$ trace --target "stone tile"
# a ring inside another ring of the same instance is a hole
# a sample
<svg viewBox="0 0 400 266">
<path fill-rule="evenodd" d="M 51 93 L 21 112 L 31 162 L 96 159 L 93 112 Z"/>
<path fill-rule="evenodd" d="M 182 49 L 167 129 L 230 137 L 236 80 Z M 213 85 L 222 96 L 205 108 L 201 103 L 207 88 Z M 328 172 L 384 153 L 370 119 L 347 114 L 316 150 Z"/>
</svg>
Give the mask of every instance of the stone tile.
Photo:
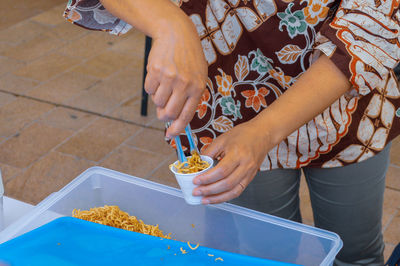
<svg viewBox="0 0 400 266">
<path fill-rule="evenodd" d="M 19 43 L 28 41 L 38 35 L 47 31 L 48 27 L 36 23 L 31 21 L 26 20 L 6 29 L 0 31 L 0 41 L 1 41 L 12 44 L 17 44 Z"/>
<path fill-rule="evenodd" d="M 393 208 L 385 208 L 383 209 L 382 220 L 382 227 L 383 231 L 388 227 L 391 221 L 396 214 L 397 213 L 397 209 Z"/>
<path fill-rule="evenodd" d="M 95 33 L 97 32 L 92 32 L 83 37 L 63 47 L 60 52 L 66 55 L 73 57 L 84 58 L 88 58 L 92 57 L 97 54 L 112 46 L 116 41 L 118 37 L 103 32 Z M 77 27 L 79 26 L 73 25 Z"/>
<path fill-rule="evenodd" d="M 116 74 L 106 79 L 105 82 L 113 86 L 113 88 L 118 88 L 119 91 L 124 88 L 128 88 L 132 91 L 133 90 L 135 95 L 137 94 L 141 94 L 142 89 L 143 71 L 143 62 L 137 58 L 131 56 L 131 61 L 128 66 Z"/>
<path fill-rule="evenodd" d="M 11 46 L 10 44 L 0 41 L 0 53 L 4 51 L 5 50 L 9 49 Z"/>
<path fill-rule="evenodd" d="M 19 0 L 2 0 L 1 3 L 4 8 L 0 9 L 0 29 L 8 28 L 18 23 L 47 10 L 51 8 L 57 4 L 62 2 L 64 0 L 54 0 L 50 1 L 46 0 L 37 0 L 33 1 Z"/>
<path fill-rule="evenodd" d="M 47 155 L 35 163 L 22 174 L 9 181 L 5 186 L 6 195 L 35 205 L 52 193 L 58 191 L 89 167 L 93 166 L 93 163 L 83 159 L 68 155 L 56 152 L 52 152 Z"/>
<path fill-rule="evenodd" d="M 115 170 L 135 176 L 143 178 L 147 177 L 148 175 L 162 163 L 165 158 L 165 156 L 158 154 L 137 149 L 123 145 L 116 150 L 111 153 L 100 165 Z"/>
<path fill-rule="evenodd" d="M 400 191 L 398 191 L 388 188 L 386 188 L 384 198 L 384 206 L 400 209 Z"/>
<path fill-rule="evenodd" d="M 140 69 L 138 72 L 137 68 L 128 67 L 115 74 L 89 89 L 95 92 L 100 94 L 109 99 L 112 99 L 121 102 L 125 101 L 135 96 L 139 96 L 141 93 L 141 88 L 142 72 Z M 133 65 L 138 61 L 132 61 Z"/>
<path fill-rule="evenodd" d="M 0 107 L 0 136 L 8 137 L 15 134 L 29 123 L 39 118 L 40 116 L 54 108 L 52 105 L 47 104 L 23 98 L 17 98 L 16 100 L 9 103 Z"/>
<path fill-rule="evenodd" d="M 45 83 L 44 83 L 30 91 L 27 95 L 44 100 L 56 103 L 67 103 L 71 99 L 75 97 L 85 90 L 89 88 L 95 84 L 99 80 L 97 79 L 83 74 L 71 72 L 67 72 Z"/>
<path fill-rule="evenodd" d="M 131 86 L 132 78 L 127 78 L 120 73 L 107 80 L 100 82 L 96 84 L 92 87 L 73 98 L 65 102 L 67 105 L 103 114 L 107 114 L 116 108 L 122 103 L 133 97 L 139 93 L 135 88 Z"/>
<path fill-rule="evenodd" d="M 11 58 L 5 57 L 0 56 L 0 76 L 1 76 L 7 73 L 12 72 L 21 67 L 25 64 L 22 62 Z"/>
<path fill-rule="evenodd" d="M 31 79 L 16 76 L 13 74 L 9 73 L 4 76 L 1 77 L 0 88 L 0 90 L 8 91 L 8 92 L 20 94 L 24 94 L 28 91 L 40 83 Z"/>
<path fill-rule="evenodd" d="M 111 114 L 112 116 L 129 121 L 133 121 L 142 125 L 149 125 L 155 121 L 156 117 L 156 108 L 152 101 L 149 98 L 148 107 L 148 116 L 141 116 L 140 112 L 141 110 L 141 95 L 139 95 L 118 106 Z"/>
<path fill-rule="evenodd" d="M 2 176 L 3 182 L 3 184 L 7 183 L 10 180 L 15 176 L 21 172 L 21 169 L 5 164 L 0 163 L 0 168 Z"/>
<path fill-rule="evenodd" d="M 58 74 L 60 74 L 73 66 L 81 62 L 79 59 L 69 57 L 54 53 L 55 54 L 50 54 L 30 63 L 26 66 L 21 68 L 14 72 L 16 75 L 34 79 L 40 81 L 45 81 Z"/>
<path fill-rule="evenodd" d="M 303 220 L 308 221 L 312 223 L 314 221 L 312 208 L 310 198 L 309 191 L 304 175 L 302 175 L 300 185 L 299 195 L 300 197 L 300 209 Z"/>
<path fill-rule="evenodd" d="M 62 4 L 66 5 L 65 1 L 61 0 L 54 0 L 50 1 L 46 0 L 26 1 L 18 0 L 20 2 L 24 3 L 23 7 L 28 7 L 34 9 L 38 9 L 42 12 L 43 12 L 57 6 L 58 7 L 62 5 Z"/>
<path fill-rule="evenodd" d="M 157 129 L 164 130 L 165 128 L 165 122 L 162 121 L 157 118 L 156 118 L 148 125 L 150 126 Z"/>
<path fill-rule="evenodd" d="M 134 29 L 133 29 L 125 35 L 121 36 L 122 40 L 111 47 L 110 50 L 126 54 L 134 54 L 138 55 L 142 57 L 144 56 L 145 44 L 145 35 L 139 31 Z"/>
<path fill-rule="evenodd" d="M 58 107 L 52 111 L 52 112 L 41 118 L 41 122 L 48 125 L 58 128 L 69 130 L 76 131 L 82 128 L 87 125 L 95 119 L 95 116 L 91 115 L 87 113 L 81 112 L 75 110 L 69 109 L 62 107 Z"/>
<path fill-rule="evenodd" d="M 392 244 L 396 244 L 400 242 L 400 212 L 398 212 L 396 216 L 397 217 L 394 217 L 389 226 L 385 231 L 384 234 L 384 241 L 389 243 Z"/>
<path fill-rule="evenodd" d="M 172 155 L 176 153 L 164 140 L 164 132 L 158 130 L 143 128 L 129 140 L 125 144 L 130 145 L 140 149 L 147 150 L 152 151 L 150 152 L 160 153 L 164 155 Z"/>
<path fill-rule="evenodd" d="M 103 95 L 103 94 L 96 90 L 87 90 L 89 91 L 84 91 L 80 94 L 73 98 L 72 98 L 65 102 L 66 105 L 84 110 L 94 112 L 103 115 L 108 113 L 119 105 L 121 103 L 117 100 L 108 98 Z"/>
<path fill-rule="evenodd" d="M 129 137 L 133 135 L 139 128 L 135 126 L 112 120 L 103 118 L 99 118 L 88 127 L 78 133 L 60 147 L 59 146 L 58 151 L 78 156 L 79 157 L 94 161 L 99 161 Z"/>
<path fill-rule="evenodd" d="M 66 21 L 62 23 L 57 25 L 50 30 L 52 35 L 60 39 L 70 42 L 74 41 L 90 33 L 85 29 L 75 25 Z"/>
<path fill-rule="evenodd" d="M 400 166 L 400 138 L 398 137 L 397 136 L 392 142 L 390 158 L 392 164 L 394 164 L 398 166 Z"/>
<path fill-rule="evenodd" d="M 1 3 L 4 8 L 0 9 L 0 30 L 3 30 L 13 26 L 15 24 L 29 17 L 38 13 L 38 10 L 26 9 L 27 8 L 23 9 L 22 10 L 14 7 L 14 3 L 10 3 L 10 6 L 3 2 L 7 2 L 10 0 L 2 0 Z"/>
<path fill-rule="evenodd" d="M 59 24 L 67 22 L 63 16 L 64 9 L 66 5 L 67 4 L 64 5 L 55 7 L 39 14 L 31 18 L 30 20 L 33 21 L 46 25 L 55 26 Z"/>
<path fill-rule="evenodd" d="M 47 33 L 39 34 L 27 42 L 23 42 L 2 52 L 1 56 L 2 55 L 11 58 L 27 62 L 29 62 L 50 53 L 55 50 L 59 49 L 65 42 L 57 38 L 53 37 Z"/>
<path fill-rule="evenodd" d="M 314 226 L 314 222 L 310 220 L 307 220 L 303 218 L 302 223 L 310 226 Z"/>
<path fill-rule="evenodd" d="M 110 51 L 105 51 L 100 54 L 84 63 L 84 64 L 80 65 L 72 70 L 75 72 L 91 75 L 98 78 L 105 78 L 123 68 L 131 63 L 133 59 L 130 56 L 124 55 Z"/>
<path fill-rule="evenodd" d="M 386 227 L 392 218 L 398 211 L 400 207 L 400 191 L 397 191 L 392 189 L 386 188 L 384 196 L 383 214 L 382 223 L 384 228 Z"/>
<path fill-rule="evenodd" d="M 16 97 L 14 95 L 7 93 L 0 92 L 0 106 L 7 104 L 16 99 Z"/>
<path fill-rule="evenodd" d="M 34 123 L 34 124 L 25 129 L 19 134 L 16 135 L 4 142 L 0 146 L 0 162 L 19 168 L 25 168 L 37 160 L 44 155 L 54 147 L 59 144 L 72 134 L 73 132 L 52 127 L 38 123 Z"/>
<path fill-rule="evenodd" d="M 19 0 L 2 0 L 1 3 L 3 7 L 8 7 L 0 9 L 0 29 L 4 29 L 21 21 L 25 20 L 42 12 L 51 8 L 57 4 L 61 3 L 64 0 L 51 0 L 53 1 L 45 0 L 37 0 L 33 1 Z"/>
<path fill-rule="evenodd" d="M 135 75 L 128 69 L 122 71 L 103 81 L 98 83 L 86 91 L 84 91 L 79 95 L 65 102 L 67 105 L 102 114 L 107 114 L 117 108 L 121 104 L 141 92 L 135 88 Z"/>
<path fill-rule="evenodd" d="M 395 247 L 395 245 L 389 243 L 385 243 L 384 257 L 384 261 L 387 262 L 387 261 L 391 255 Z"/>
<path fill-rule="evenodd" d="M 386 186 L 393 189 L 400 190 L 400 167 L 398 166 L 392 165 L 394 166 L 389 166 L 389 168 L 386 177 Z"/>
<path fill-rule="evenodd" d="M 150 174 L 149 180 L 152 181 L 162 184 L 177 188 L 179 188 L 179 186 L 173 173 L 169 170 L 169 166 L 176 158 L 174 154 L 173 156 L 169 156 L 167 160 L 158 167 L 154 172 Z"/>
</svg>

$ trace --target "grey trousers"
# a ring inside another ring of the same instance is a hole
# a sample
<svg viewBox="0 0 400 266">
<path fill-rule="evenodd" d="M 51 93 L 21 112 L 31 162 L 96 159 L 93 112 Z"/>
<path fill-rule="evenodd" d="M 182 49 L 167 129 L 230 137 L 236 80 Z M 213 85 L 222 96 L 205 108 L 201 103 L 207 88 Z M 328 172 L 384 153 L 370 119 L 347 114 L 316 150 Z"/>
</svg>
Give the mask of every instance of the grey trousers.
<svg viewBox="0 0 400 266">
<path fill-rule="evenodd" d="M 336 259 L 334 265 L 384 265 L 383 251 L 384 247 L 381 222 L 382 218 L 383 198 L 385 187 L 385 177 L 389 162 L 390 145 L 387 145 L 384 150 L 375 156 L 365 161 L 347 166 L 334 168 L 310 168 L 306 167 L 302 169 L 305 175 L 309 189 L 314 218 L 315 226 L 324 229 L 335 232 L 340 236 L 344 243 L 343 247 Z M 231 203 L 291 220 L 301 222 L 301 216 L 299 206 L 299 189 L 301 170 L 287 169 L 274 170 L 259 172 L 241 196 L 231 201 Z"/>
</svg>

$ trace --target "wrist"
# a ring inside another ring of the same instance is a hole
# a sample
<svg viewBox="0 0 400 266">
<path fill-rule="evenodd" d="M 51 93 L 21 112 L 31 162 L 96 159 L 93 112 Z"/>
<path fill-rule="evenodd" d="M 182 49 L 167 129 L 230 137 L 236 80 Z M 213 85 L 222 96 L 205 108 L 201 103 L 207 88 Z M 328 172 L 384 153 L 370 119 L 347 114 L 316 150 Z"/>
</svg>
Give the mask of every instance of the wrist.
<svg viewBox="0 0 400 266">
<path fill-rule="evenodd" d="M 162 17 L 158 19 L 156 25 L 152 31 L 152 36 L 154 39 L 169 38 L 172 36 L 187 36 L 187 34 L 194 34 L 197 38 L 197 32 L 195 27 L 191 20 L 183 11 L 179 9 L 180 10 L 175 10 L 166 17 Z"/>
<path fill-rule="evenodd" d="M 269 110 L 265 110 L 257 116 L 248 122 L 252 125 L 249 125 L 256 130 L 258 135 L 257 137 L 261 139 L 263 144 L 268 151 L 280 143 L 285 137 L 281 132 L 279 127 L 280 123 L 277 121 L 266 112 Z"/>
</svg>

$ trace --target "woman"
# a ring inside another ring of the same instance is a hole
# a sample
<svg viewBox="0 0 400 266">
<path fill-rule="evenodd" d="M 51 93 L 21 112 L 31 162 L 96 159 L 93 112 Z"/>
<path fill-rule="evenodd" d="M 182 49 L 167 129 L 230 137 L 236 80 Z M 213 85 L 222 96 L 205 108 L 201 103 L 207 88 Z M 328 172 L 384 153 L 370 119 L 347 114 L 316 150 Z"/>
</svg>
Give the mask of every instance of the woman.
<svg viewBox="0 0 400 266">
<path fill-rule="evenodd" d="M 93 29 L 110 31 L 115 34 L 122 34 L 133 26 L 153 38 L 145 87 L 156 105 L 158 118 L 165 121 L 175 120 L 165 134 L 168 139 L 178 135 L 190 121 L 203 153 L 220 160 L 217 166 L 193 181 L 200 185 L 193 194 L 204 196 L 203 204 L 213 204 L 231 200 L 237 204 L 297 221 L 301 221 L 298 195 L 300 171 L 304 171 L 310 191 L 316 226 L 338 233 L 345 243 L 335 262 L 336 265 L 383 265 L 383 243 L 381 231 L 382 206 L 386 172 L 389 161 L 389 142 L 399 134 L 400 93 L 393 70 L 400 58 L 399 31 L 399 1 L 345 0 L 341 1 L 327 0 L 174 0 L 145 0 L 71 0 L 64 16 L 76 24 Z"/>
</svg>

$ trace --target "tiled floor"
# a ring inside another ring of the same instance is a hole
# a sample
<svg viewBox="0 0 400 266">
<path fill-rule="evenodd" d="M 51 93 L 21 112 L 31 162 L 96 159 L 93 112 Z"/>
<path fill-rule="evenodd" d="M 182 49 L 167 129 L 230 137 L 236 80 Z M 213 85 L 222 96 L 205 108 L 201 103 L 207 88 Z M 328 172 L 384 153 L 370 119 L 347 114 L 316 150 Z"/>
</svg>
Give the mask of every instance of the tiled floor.
<svg viewBox="0 0 400 266">
<path fill-rule="evenodd" d="M 163 124 L 156 120 L 154 104 L 149 103 L 149 116 L 141 117 L 139 113 L 143 62 L 144 36 L 135 30 L 124 36 L 118 37 L 99 32 L 90 32 L 69 24 L 61 16 L 66 0 L 38 1 L 6 0 L 15 8 L 8 11 L 0 10 L 0 165 L 3 174 L 7 195 L 27 202 L 36 204 L 52 192 L 57 191 L 88 167 L 99 165 L 172 186 L 178 185 L 166 166 L 175 158 L 174 152 L 163 142 Z M 386 246 L 385 255 L 390 254 L 396 243 L 400 242 L 400 138 L 393 142 L 391 160 L 387 180 L 383 220 L 383 227 Z M 301 190 L 301 207 L 305 223 L 312 224 L 313 220 L 307 188 L 303 179 Z M 24 7 L 21 2 L 32 4 Z"/>
</svg>

